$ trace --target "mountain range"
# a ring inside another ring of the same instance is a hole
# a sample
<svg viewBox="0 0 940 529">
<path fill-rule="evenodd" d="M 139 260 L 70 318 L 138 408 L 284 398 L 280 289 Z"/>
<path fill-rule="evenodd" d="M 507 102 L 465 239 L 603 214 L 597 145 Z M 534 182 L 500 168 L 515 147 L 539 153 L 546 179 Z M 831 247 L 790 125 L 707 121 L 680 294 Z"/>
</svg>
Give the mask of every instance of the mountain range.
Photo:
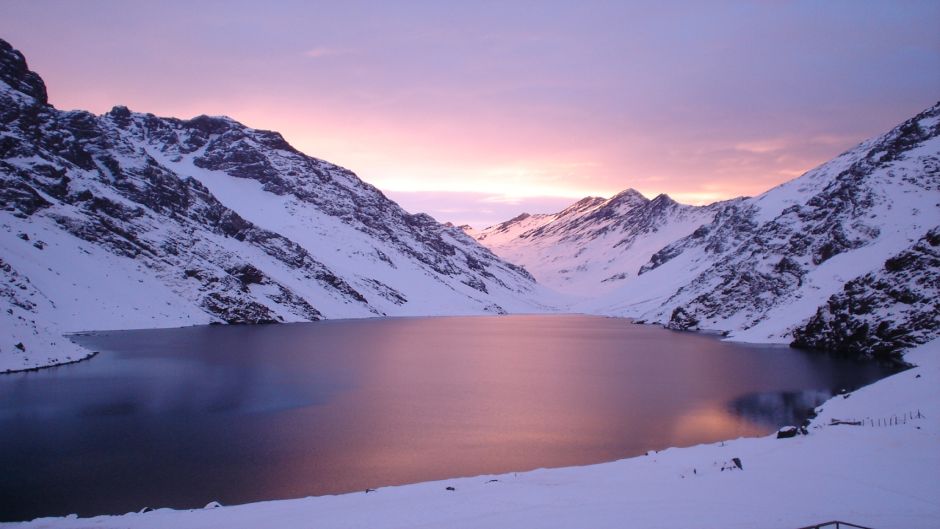
<svg viewBox="0 0 940 529">
<path fill-rule="evenodd" d="M 701 206 L 682 205 L 663 194 L 650 199 L 631 189 L 608 199 L 589 196 L 554 214 L 524 214 L 478 232 L 407 212 L 349 170 L 299 152 L 276 132 L 254 129 L 227 117 L 163 118 L 117 106 L 103 115 L 51 107 L 42 78 L 30 71 L 22 54 L 0 39 L 0 371 L 13 371 L 79 360 L 90 354 L 62 336 L 69 332 L 218 323 L 267 323 L 355 317 L 569 311 L 630 317 L 680 330 L 718 331 L 736 340 L 782 343 L 893 358 L 903 349 L 938 335 L 940 319 L 940 103 L 882 134 L 795 179 L 757 196 Z"/>
<path fill-rule="evenodd" d="M 186 120 L 136 113 L 118 105 L 105 115 L 59 110 L 49 104 L 43 79 L 29 69 L 22 54 L 0 40 L 0 327 L 0 370 L 15 370 L 76 360 L 88 354 L 62 337 L 63 333 L 95 329 L 158 327 L 213 323 L 260 323 L 393 315 L 479 314 L 546 310 L 548 293 L 523 268 L 503 261 L 455 227 L 444 226 L 425 214 L 410 214 L 348 170 L 297 151 L 275 132 L 253 129 L 226 117 L 201 116 Z"/>
<path fill-rule="evenodd" d="M 584 297 L 570 310 L 634 318 L 680 330 L 717 331 L 741 341 L 779 343 L 888 357 L 937 335 L 940 328 L 940 261 L 938 255 L 940 216 L 940 107 L 938 103 L 883 135 L 867 141 L 799 177 L 752 198 L 741 198 L 699 207 L 680 205 L 663 194 L 651 200 L 630 189 L 608 200 L 586 197 L 557 214 L 520 216 L 471 234 L 499 255 L 529 269 L 541 283 Z"/>
</svg>

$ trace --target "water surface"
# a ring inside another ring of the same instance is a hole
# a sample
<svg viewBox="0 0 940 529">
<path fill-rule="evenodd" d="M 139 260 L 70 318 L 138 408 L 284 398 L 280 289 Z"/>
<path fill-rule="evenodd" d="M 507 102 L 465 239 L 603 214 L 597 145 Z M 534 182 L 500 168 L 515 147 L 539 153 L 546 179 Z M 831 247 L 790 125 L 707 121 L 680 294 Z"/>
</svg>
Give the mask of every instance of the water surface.
<svg viewBox="0 0 940 529">
<path fill-rule="evenodd" d="M 198 508 L 215 499 L 227 504 L 364 490 L 373 487 L 452 477 L 604 462 L 659 449 L 770 433 L 781 425 L 801 422 L 807 410 L 842 388 L 852 389 L 888 374 L 884 368 L 785 348 L 725 343 L 713 337 L 630 324 L 627 320 L 585 316 L 528 316 L 379 319 L 262 326 L 211 326 L 176 329 L 91 333 L 74 339 L 101 354 L 86 362 L 34 372 L 0 376 L 0 520 L 19 520 L 48 515 L 122 513 L 146 507 Z"/>
</svg>

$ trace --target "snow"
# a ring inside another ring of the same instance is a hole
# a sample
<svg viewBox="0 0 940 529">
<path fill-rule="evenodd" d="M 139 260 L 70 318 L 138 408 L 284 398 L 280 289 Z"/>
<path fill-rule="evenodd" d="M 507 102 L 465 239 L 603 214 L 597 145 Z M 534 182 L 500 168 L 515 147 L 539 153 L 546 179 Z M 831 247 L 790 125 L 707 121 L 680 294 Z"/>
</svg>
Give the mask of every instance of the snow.
<svg viewBox="0 0 940 529">
<path fill-rule="evenodd" d="M 25 351 L 17 351 L 7 338 L 0 346 L 0 372 L 26 369 L 69 362 L 85 358 L 93 353 L 72 343 L 63 334 L 77 331 L 95 329 L 125 329 L 204 324 L 211 322 L 210 315 L 163 287 L 151 270 L 132 260 L 116 256 L 93 245 L 77 245 L 75 237 L 63 231 L 47 218 L 38 218 L 26 226 L 0 211 L 0 245 L 4 250 L 3 259 L 17 276 L 28 270 L 28 279 L 23 282 L 22 295 L 37 304 L 41 316 L 15 305 L 9 305 L 7 317 L 0 317 L 0 333 L 24 343 Z M 9 284 L 13 279 L 10 274 L 0 269 L 0 279 Z M 38 240 L 45 244 L 41 250 L 35 244 Z M 28 241 L 20 238 L 19 234 L 26 234 Z"/>
<path fill-rule="evenodd" d="M 529 312 L 548 310 L 550 305 L 529 302 L 538 298 L 551 299 L 553 294 L 535 285 L 534 291 L 524 296 L 508 296 L 499 288 L 487 296 L 459 282 L 428 281 L 428 271 L 414 266 L 393 267 L 375 255 L 377 241 L 370 234 L 354 229 L 340 218 L 325 213 L 291 195 L 278 195 L 265 191 L 262 184 L 256 180 L 232 177 L 221 171 L 210 171 L 193 166 L 192 160 L 200 152 L 176 162 L 150 148 L 147 152 L 178 173 L 196 178 L 207 187 L 225 205 L 256 225 L 280 234 L 301 245 L 331 269 L 341 271 L 359 291 L 368 292 L 376 288 L 369 280 L 376 280 L 405 294 L 410 301 L 400 306 L 379 295 L 368 296 L 372 305 L 384 314 L 402 316 L 482 314 L 481 310 L 468 307 L 464 297 L 475 298 L 482 306 L 497 304 L 507 310 Z M 342 299 L 330 305 L 321 305 L 317 307 L 329 318 L 366 317 L 377 315 L 349 305 Z M 393 247 L 380 248 L 393 262 L 406 263 L 412 259 Z M 305 287 L 285 277 L 275 277 L 302 292 Z"/>
<path fill-rule="evenodd" d="M 613 290 L 636 277 L 638 271 L 654 253 L 667 244 L 688 235 L 713 217 L 715 207 L 695 207 L 676 204 L 663 195 L 651 201 L 634 190 L 627 190 L 609 199 L 587 197 L 558 213 L 521 216 L 474 234 L 475 238 L 505 260 L 524 266 L 542 284 L 579 299 L 589 299 Z"/>
<path fill-rule="evenodd" d="M 822 404 L 807 434 L 788 439 L 748 438 L 686 448 L 672 448 L 644 456 L 596 465 L 454 479 L 379 489 L 374 491 L 183 511 L 159 509 L 150 512 L 90 518 L 46 518 L 24 523 L 0 524 L 12 528 L 237 528 L 276 527 L 287 529 L 315 526 L 320 528 L 491 527 L 693 528 L 700 527 L 750 528 L 796 528 L 833 519 L 871 527 L 933 528 L 940 519 L 940 364 L 940 338 L 910 351 L 905 358 L 919 366 Z M 829 425 L 833 419 L 848 421 L 875 419 L 876 426 Z M 877 427 L 877 420 L 895 420 L 901 424 Z M 901 421 L 909 412 L 915 417 Z"/>
</svg>

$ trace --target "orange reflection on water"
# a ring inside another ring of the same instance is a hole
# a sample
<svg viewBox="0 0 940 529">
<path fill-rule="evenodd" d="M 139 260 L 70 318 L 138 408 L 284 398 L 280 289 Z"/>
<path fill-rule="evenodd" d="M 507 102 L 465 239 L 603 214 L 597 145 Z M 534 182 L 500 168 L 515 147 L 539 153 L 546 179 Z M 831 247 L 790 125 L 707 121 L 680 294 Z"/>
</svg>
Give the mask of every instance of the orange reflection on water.
<svg viewBox="0 0 940 529">
<path fill-rule="evenodd" d="M 676 446 L 687 446 L 700 443 L 747 436 L 755 436 L 767 434 L 767 426 L 757 425 L 745 419 L 730 412 L 725 404 L 712 403 L 706 406 L 696 408 L 676 418 L 673 422 L 670 436 Z"/>
</svg>

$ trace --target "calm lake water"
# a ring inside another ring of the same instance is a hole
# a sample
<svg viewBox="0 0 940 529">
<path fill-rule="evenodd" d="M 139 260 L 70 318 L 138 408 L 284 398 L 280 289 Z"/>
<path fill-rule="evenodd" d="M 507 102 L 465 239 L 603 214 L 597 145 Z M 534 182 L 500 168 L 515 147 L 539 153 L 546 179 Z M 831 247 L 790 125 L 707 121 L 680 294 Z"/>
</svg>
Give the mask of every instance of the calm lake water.
<svg viewBox="0 0 940 529">
<path fill-rule="evenodd" d="M 625 320 L 573 315 L 383 319 L 266 326 L 212 326 L 177 329 L 91 333 L 74 339 L 102 353 L 87 362 L 35 372 L 0 376 L 0 520 L 20 520 L 49 515 L 122 513 L 146 507 L 193 508 L 217 499 L 223 504 L 358 491 L 373 487 L 463 476 L 605 462 L 668 447 L 768 434 L 784 424 L 799 424 L 809 409 L 842 388 L 853 389 L 889 374 L 886 368 L 788 349 L 726 343 L 712 337 L 632 324 Z"/>
</svg>

